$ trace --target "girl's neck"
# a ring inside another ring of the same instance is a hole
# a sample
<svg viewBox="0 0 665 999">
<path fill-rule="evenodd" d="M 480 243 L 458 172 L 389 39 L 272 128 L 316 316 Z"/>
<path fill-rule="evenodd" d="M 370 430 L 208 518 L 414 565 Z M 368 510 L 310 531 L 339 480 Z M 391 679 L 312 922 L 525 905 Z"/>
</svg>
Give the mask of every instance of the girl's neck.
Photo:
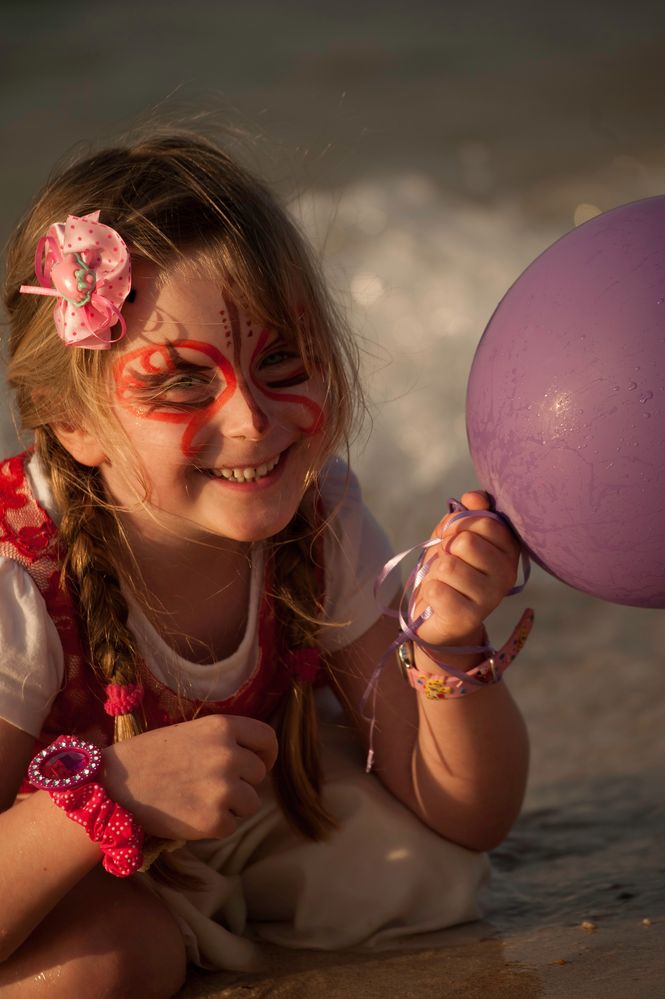
<svg viewBox="0 0 665 999">
<path fill-rule="evenodd" d="M 131 586 L 149 620 L 170 646 L 185 659 L 197 662 L 215 662 L 228 657 L 238 648 L 246 629 L 252 566 L 252 545 L 216 537 L 192 539 L 181 536 L 156 536 L 120 516 L 135 560 L 136 572 L 132 574 Z"/>
</svg>

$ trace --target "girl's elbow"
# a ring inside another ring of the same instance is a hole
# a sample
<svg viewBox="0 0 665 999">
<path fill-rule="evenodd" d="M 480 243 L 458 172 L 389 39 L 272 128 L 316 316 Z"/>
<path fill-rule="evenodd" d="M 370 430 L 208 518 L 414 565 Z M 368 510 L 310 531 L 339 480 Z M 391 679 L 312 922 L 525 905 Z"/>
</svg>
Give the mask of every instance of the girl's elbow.
<svg viewBox="0 0 665 999">
<path fill-rule="evenodd" d="M 454 842 L 467 849 L 476 852 L 484 853 L 489 852 L 495 849 L 505 840 L 509 833 L 513 824 L 509 825 L 496 827 L 492 826 L 486 826 L 476 829 L 471 830 L 455 837 Z"/>
<path fill-rule="evenodd" d="M 435 818 L 431 815 L 422 815 L 423 820 L 441 837 L 469 850 L 477 852 L 488 852 L 497 848 L 508 836 L 519 814 L 519 806 L 506 809 L 498 808 L 489 812 L 486 807 L 476 808 L 468 807 L 453 809 L 449 807 Z"/>
</svg>

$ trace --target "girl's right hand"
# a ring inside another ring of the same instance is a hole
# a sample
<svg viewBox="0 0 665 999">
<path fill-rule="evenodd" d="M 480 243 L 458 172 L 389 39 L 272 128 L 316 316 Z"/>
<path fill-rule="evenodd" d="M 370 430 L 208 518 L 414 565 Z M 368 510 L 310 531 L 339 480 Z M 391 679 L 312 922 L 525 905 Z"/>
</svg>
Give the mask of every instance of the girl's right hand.
<svg viewBox="0 0 665 999">
<path fill-rule="evenodd" d="M 237 828 L 237 818 L 251 816 L 258 811 L 260 800 L 256 790 L 274 764 L 277 754 L 276 732 L 266 723 L 246 717 L 213 715 L 150 731 L 104 749 L 104 784 L 111 798 L 129 810 L 149 835 L 167 839 L 191 840 L 227 837 Z"/>
</svg>

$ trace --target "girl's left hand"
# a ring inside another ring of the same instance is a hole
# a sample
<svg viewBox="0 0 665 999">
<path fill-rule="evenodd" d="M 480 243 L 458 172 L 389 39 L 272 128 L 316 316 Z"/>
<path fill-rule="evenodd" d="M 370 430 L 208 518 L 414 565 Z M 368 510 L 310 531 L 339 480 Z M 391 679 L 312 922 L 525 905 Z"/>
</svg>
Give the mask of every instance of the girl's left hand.
<svg viewBox="0 0 665 999">
<path fill-rule="evenodd" d="M 483 622 L 515 584 L 520 550 L 519 542 L 506 524 L 489 517 L 461 518 L 451 525 L 455 514 L 447 514 L 432 532 L 432 538 L 444 538 L 443 543 L 427 552 L 430 568 L 418 591 L 414 612 L 415 618 L 429 605 L 434 613 L 418 628 L 418 636 L 429 643 L 437 645 L 468 645 L 481 643 Z M 467 492 L 460 500 L 468 510 L 486 510 L 490 507 L 487 494 L 480 492 Z"/>
</svg>

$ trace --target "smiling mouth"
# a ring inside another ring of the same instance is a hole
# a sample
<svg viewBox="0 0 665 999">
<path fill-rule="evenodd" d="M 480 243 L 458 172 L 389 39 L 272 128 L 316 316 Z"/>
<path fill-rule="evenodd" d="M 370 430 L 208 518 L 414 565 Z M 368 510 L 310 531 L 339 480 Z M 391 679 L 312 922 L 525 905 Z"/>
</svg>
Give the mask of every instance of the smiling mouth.
<svg viewBox="0 0 665 999">
<path fill-rule="evenodd" d="M 281 453 L 258 466 L 226 467 L 206 469 L 205 473 L 211 477 L 240 483 L 244 482 L 260 480 L 268 476 L 278 464 L 283 454 Z"/>
</svg>

